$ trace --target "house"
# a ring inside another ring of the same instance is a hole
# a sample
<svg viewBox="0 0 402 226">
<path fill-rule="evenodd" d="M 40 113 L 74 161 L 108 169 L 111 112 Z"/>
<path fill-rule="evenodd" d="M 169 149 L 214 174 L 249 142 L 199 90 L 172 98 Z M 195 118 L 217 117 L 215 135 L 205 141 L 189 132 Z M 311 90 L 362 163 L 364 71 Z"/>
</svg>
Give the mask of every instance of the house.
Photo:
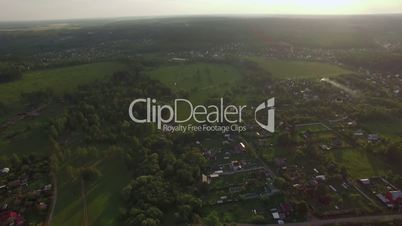
<svg viewBox="0 0 402 226">
<path fill-rule="evenodd" d="M 394 205 L 390 203 L 388 199 L 382 194 L 376 194 L 375 196 L 386 206 L 389 208 L 393 208 L 394 206 Z"/>
<path fill-rule="evenodd" d="M 376 134 L 368 134 L 368 137 L 367 138 L 369 142 L 375 142 L 379 140 L 381 138 Z"/>
<path fill-rule="evenodd" d="M 244 143 L 242 142 L 240 142 L 237 146 L 238 152 L 245 152 L 246 151 L 246 147 Z"/>
<path fill-rule="evenodd" d="M 210 182 L 210 178 L 204 174 L 202 174 L 202 183 L 206 183 L 209 184 Z"/>
<path fill-rule="evenodd" d="M 188 60 L 184 58 L 171 58 L 170 60 L 171 62 L 180 63 L 185 62 Z"/>
<path fill-rule="evenodd" d="M 358 180 L 362 185 L 366 186 L 369 186 L 370 184 L 370 179 L 360 179 Z"/>
<path fill-rule="evenodd" d="M 363 136 L 364 134 L 363 130 L 359 129 L 360 130 L 356 130 L 353 134 L 355 136 Z"/>
<path fill-rule="evenodd" d="M 327 145 L 325 144 L 321 144 L 320 147 L 323 151 L 328 151 L 332 149 Z"/>
<path fill-rule="evenodd" d="M 10 169 L 8 168 L 4 168 L 0 170 L 0 175 L 7 174 L 9 173 Z"/>
<path fill-rule="evenodd" d="M 37 204 L 37 209 L 40 210 L 45 210 L 49 207 L 48 206 L 46 203 L 42 202 L 41 202 Z"/>
<path fill-rule="evenodd" d="M 23 225 L 24 221 L 23 217 L 18 213 L 13 211 L 7 211 L 0 214 L 0 225 L 3 226 L 3 225 L 6 226 L 12 225 L 15 226 Z"/>
<path fill-rule="evenodd" d="M 48 191 L 52 189 L 52 184 L 47 184 L 49 185 L 45 185 L 43 189 L 43 191 Z"/>
<path fill-rule="evenodd" d="M 272 212 L 272 216 L 274 220 L 280 220 L 280 216 L 278 212 Z"/>
<path fill-rule="evenodd" d="M 241 170 L 242 168 L 242 166 L 240 162 L 238 161 L 233 161 L 232 160 L 231 165 L 232 170 L 236 171 L 237 170 Z"/>
<path fill-rule="evenodd" d="M 401 203 L 402 203 L 402 191 L 398 190 L 399 191 L 390 191 L 386 194 L 386 198 L 390 201 L 389 202 L 394 204 L 395 205 Z"/>
<path fill-rule="evenodd" d="M 315 177 L 317 179 L 315 180 L 325 181 L 326 180 L 326 176 L 324 175 L 319 175 Z"/>
</svg>

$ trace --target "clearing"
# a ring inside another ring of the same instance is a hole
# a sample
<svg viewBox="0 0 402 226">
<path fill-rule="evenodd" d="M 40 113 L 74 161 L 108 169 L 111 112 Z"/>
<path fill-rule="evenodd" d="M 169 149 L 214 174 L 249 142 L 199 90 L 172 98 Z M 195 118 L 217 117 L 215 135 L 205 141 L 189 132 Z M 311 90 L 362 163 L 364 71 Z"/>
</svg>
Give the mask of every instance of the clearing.
<svg viewBox="0 0 402 226">
<path fill-rule="evenodd" d="M 320 62 L 300 61 L 293 61 L 270 59 L 262 57 L 250 57 L 246 59 L 253 61 L 258 64 L 262 68 L 267 71 L 271 73 L 274 78 L 281 79 L 286 79 L 290 78 L 295 79 L 310 79 L 328 77 L 332 77 L 337 76 L 343 74 L 349 74 L 353 73 L 353 72 L 335 65 Z"/>
<path fill-rule="evenodd" d="M 152 78 L 160 81 L 165 84 L 174 91 L 184 91 L 189 93 L 189 99 L 195 103 L 200 104 L 202 103 L 211 96 L 222 96 L 226 90 L 228 90 L 241 76 L 239 72 L 233 67 L 228 65 L 220 64 L 198 63 L 190 64 L 168 66 L 164 66 L 148 72 L 148 75 Z"/>
<path fill-rule="evenodd" d="M 29 72 L 24 74 L 22 79 L 13 82 L 0 84 L 0 102 L 7 103 L 14 102 L 18 100 L 22 92 L 31 92 L 49 88 L 53 90 L 56 94 L 62 94 L 67 91 L 69 91 L 81 85 L 97 79 L 100 79 L 110 75 L 115 71 L 128 69 L 128 66 L 122 63 L 112 62 L 103 62 L 101 63 L 97 63 L 65 67 Z"/>
</svg>

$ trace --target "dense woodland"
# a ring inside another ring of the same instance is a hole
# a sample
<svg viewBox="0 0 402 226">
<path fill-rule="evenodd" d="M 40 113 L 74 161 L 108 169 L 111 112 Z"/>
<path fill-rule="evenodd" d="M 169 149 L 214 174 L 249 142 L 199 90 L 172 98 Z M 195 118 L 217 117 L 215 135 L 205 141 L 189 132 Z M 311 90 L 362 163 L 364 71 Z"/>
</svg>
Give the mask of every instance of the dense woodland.
<svg viewBox="0 0 402 226">
<path fill-rule="evenodd" d="M 16 68 L 12 66 L 5 66 L 1 67 L 0 65 L 0 83 L 2 83 L 11 82 L 22 78 L 22 74 L 19 69 Z"/>
</svg>

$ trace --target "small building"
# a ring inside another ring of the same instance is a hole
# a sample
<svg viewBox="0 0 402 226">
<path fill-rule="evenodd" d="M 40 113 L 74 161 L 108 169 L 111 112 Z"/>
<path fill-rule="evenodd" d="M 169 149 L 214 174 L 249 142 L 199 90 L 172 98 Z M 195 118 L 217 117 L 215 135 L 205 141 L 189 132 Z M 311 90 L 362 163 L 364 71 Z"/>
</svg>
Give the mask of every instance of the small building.
<svg viewBox="0 0 402 226">
<path fill-rule="evenodd" d="M 402 203 L 402 191 L 398 190 L 399 191 L 390 191 L 386 194 L 386 198 L 390 201 L 389 202 L 395 205 Z"/>
<path fill-rule="evenodd" d="M 52 184 L 47 184 L 49 185 L 45 185 L 43 189 L 44 191 L 48 191 L 52 189 Z"/>
<path fill-rule="evenodd" d="M 272 212 L 272 216 L 274 220 L 280 220 L 280 216 L 278 212 Z"/>
<path fill-rule="evenodd" d="M 326 180 L 326 176 L 324 175 L 319 175 L 315 177 L 317 179 L 315 180 L 325 181 Z"/>
<path fill-rule="evenodd" d="M 244 143 L 242 142 L 240 142 L 237 146 L 237 147 L 240 153 L 241 152 L 245 152 L 246 151 L 246 147 Z"/>
<path fill-rule="evenodd" d="M 242 169 L 242 165 L 241 164 L 239 161 L 233 161 L 232 160 L 231 165 L 232 170 L 237 171 L 237 170 L 241 170 Z"/>
<path fill-rule="evenodd" d="M 202 183 L 206 183 L 209 184 L 210 182 L 210 178 L 204 174 L 202 174 Z"/>
<path fill-rule="evenodd" d="M 389 208 L 393 208 L 394 205 L 390 203 L 388 199 L 382 194 L 376 194 L 375 196 L 386 206 Z"/>
<path fill-rule="evenodd" d="M 320 147 L 322 150 L 327 151 L 331 150 L 331 146 L 330 148 L 329 146 L 325 144 L 321 144 Z"/>
<path fill-rule="evenodd" d="M 360 179 L 358 180 L 361 184 L 365 186 L 369 186 L 370 184 L 370 179 L 364 178 L 365 179 Z"/>
<path fill-rule="evenodd" d="M 334 186 L 330 185 L 329 186 L 329 187 L 332 191 L 337 192 L 337 190 Z"/>
<path fill-rule="evenodd" d="M 0 170 L 0 175 L 7 174 L 9 173 L 10 169 L 8 168 L 4 168 Z"/>
<path fill-rule="evenodd" d="M 0 214 L 0 221 L 2 224 L 3 225 L 8 225 L 19 226 L 24 224 L 24 220 L 22 216 L 18 213 L 14 211 L 7 211 L 5 212 Z"/>
<path fill-rule="evenodd" d="M 37 208 L 39 210 L 45 210 L 49 207 L 48 206 L 46 203 L 42 202 L 39 202 L 41 203 L 38 203 Z"/>
<path fill-rule="evenodd" d="M 376 142 L 381 138 L 376 134 L 368 134 L 368 137 L 367 138 L 369 142 Z"/>
<path fill-rule="evenodd" d="M 170 60 L 171 62 L 180 63 L 186 62 L 188 60 L 185 58 L 171 58 Z"/>
<path fill-rule="evenodd" d="M 359 129 L 360 130 L 356 130 L 353 134 L 355 136 L 363 136 L 364 134 L 363 130 Z"/>
</svg>

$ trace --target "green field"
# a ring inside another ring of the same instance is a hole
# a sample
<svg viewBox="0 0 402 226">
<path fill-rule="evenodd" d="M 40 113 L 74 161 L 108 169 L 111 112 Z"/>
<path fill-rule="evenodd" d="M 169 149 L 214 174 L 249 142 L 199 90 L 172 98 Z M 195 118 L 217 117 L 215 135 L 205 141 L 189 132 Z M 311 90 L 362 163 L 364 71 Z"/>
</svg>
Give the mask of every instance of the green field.
<svg viewBox="0 0 402 226">
<path fill-rule="evenodd" d="M 349 173 L 353 178 L 366 178 L 376 176 L 384 176 L 390 168 L 381 160 L 370 155 L 356 150 L 346 149 L 339 149 L 341 150 L 336 150 L 333 154 L 336 160 L 340 165 L 345 166 Z"/>
<path fill-rule="evenodd" d="M 0 84 L 0 101 L 4 103 L 16 102 L 22 92 L 30 92 L 48 88 L 52 89 L 55 93 L 60 94 L 73 89 L 83 84 L 87 83 L 96 79 L 100 79 L 113 73 L 118 70 L 124 70 L 128 68 L 125 64 L 112 62 L 104 62 L 102 63 L 98 63 L 66 67 L 29 72 L 24 74 L 22 79 L 14 82 Z"/>
<path fill-rule="evenodd" d="M 262 68 L 267 71 L 271 73 L 274 78 L 283 79 L 293 78 L 294 79 L 320 78 L 327 77 L 332 77 L 337 76 L 343 74 L 349 74 L 353 72 L 335 65 L 325 63 L 317 62 L 297 61 L 293 61 L 277 60 L 260 57 L 250 57 L 246 58 L 258 64 Z"/>
<path fill-rule="evenodd" d="M 120 195 L 122 188 L 129 183 L 130 175 L 123 162 L 118 159 L 113 159 L 100 162 L 97 165 L 102 174 L 100 178 L 91 184 L 86 184 L 86 197 L 88 213 L 88 219 L 89 225 L 106 226 L 118 226 L 119 209 L 122 205 L 123 201 L 121 200 Z M 83 225 L 84 210 L 82 197 L 81 194 L 81 186 L 79 180 L 72 182 L 67 180 L 63 180 L 63 175 L 58 175 L 58 194 L 55 213 L 52 225 L 62 226 Z"/>
<path fill-rule="evenodd" d="M 371 121 L 363 123 L 364 128 L 368 130 L 368 132 L 372 133 L 376 133 L 389 139 L 394 140 L 398 140 L 402 135 L 402 119 L 394 118 L 396 119 L 388 120 L 381 120 Z"/>
<path fill-rule="evenodd" d="M 172 89 L 176 91 L 184 91 L 189 92 L 189 99 L 195 103 L 201 103 L 207 99 L 211 95 L 221 96 L 233 83 L 241 77 L 240 73 L 233 67 L 228 65 L 218 64 L 194 63 L 194 64 L 167 66 L 158 68 L 155 70 L 149 71 L 148 74 L 151 78 L 158 80 L 165 84 Z"/>
</svg>

